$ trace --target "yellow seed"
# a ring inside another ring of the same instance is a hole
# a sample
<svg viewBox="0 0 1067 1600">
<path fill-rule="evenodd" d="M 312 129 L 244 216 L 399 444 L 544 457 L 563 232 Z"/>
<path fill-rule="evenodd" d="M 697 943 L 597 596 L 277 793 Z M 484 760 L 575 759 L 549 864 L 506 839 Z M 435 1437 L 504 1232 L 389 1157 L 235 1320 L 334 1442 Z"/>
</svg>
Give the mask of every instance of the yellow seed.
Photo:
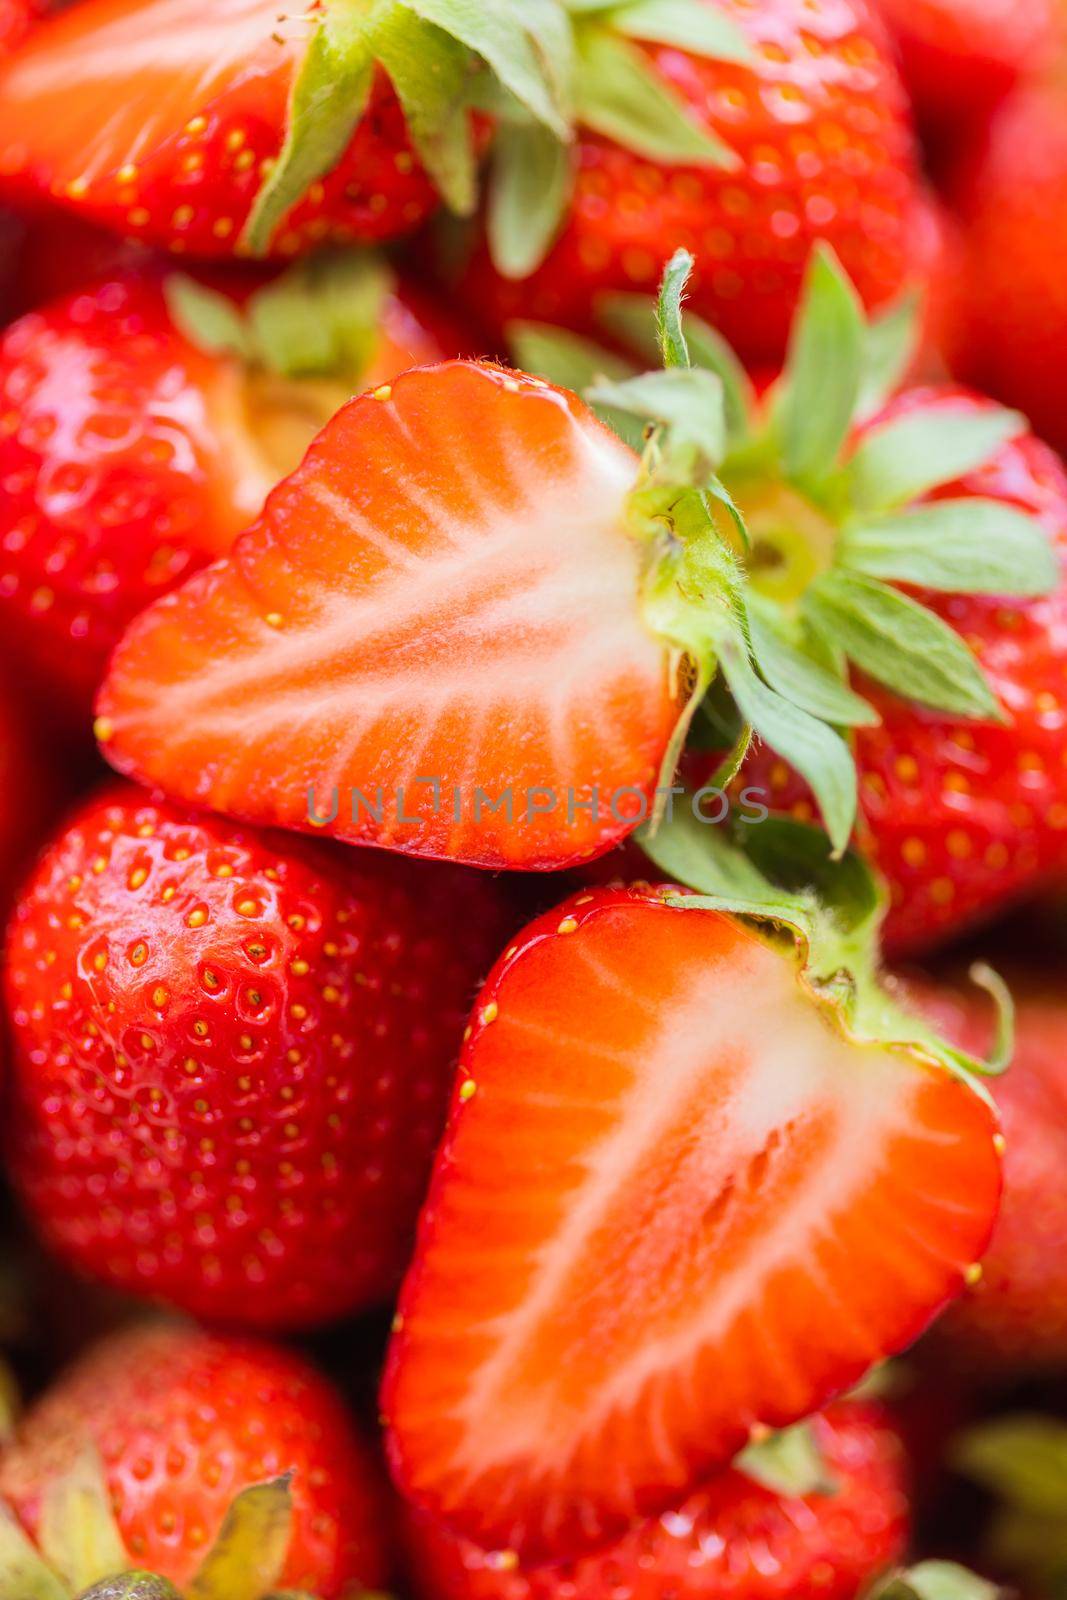
<svg viewBox="0 0 1067 1600">
<path fill-rule="evenodd" d="M 203 926 L 208 919 L 206 910 L 199 908 L 189 913 L 186 919 L 187 926 L 191 928 L 198 928 Z"/>
<path fill-rule="evenodd" d="M 983 1274 L 983 1269 L 981 1263 L 973 1263 L 966 1268 L 964 1274 L 964 1281 L 968 1287 L 974 1287 L 981 1281 Z"/>
<path fill-rule="evenodd" d="M 96 718 L 93 727 L 94 735 L 98 742 L 107 742 L 113 735 L 113 723 L 107 718 L 103 716 Z"/>
<path fill-rule="evenodd" d="M 472 1079 L 466 1079 L 460 1087 L 458 1096 L 461 1103 L 466 1103 L 473 1097 L 476 1092 L 476 1082 Z"/>
<path fill-rule="evenodd" d="M 561 921 L 557 930 L 560 934 L 568 934 L 577 930 L 578 922 L 576 918 L 572 916 L 568 916 Z"/>
<path fill-rule="evenodd" d="M 186 133 L 196 136 L 206 130 L 207 126 L 207 119 L 202 115 L 197 114 L 186 123 L 185 128 Z"/>
<path fill-rule="evenodd" d="M 481 1020 L 483 1024 L 489 1024 L 495 1021 L 499 1013 L 499 1008 L 496 1001 L 491 1001 L 481 1009 Z"/>
<path fill-rule="evenodd" d="M 309 970 L 309 964 L 306 960 L 300 959 L 296 959 L 290 963 L 290 971 L 296 976 L 303 976 L 307 974 Z"/>
<path fill-rule="evenodd" d="M 273 611 L 265 615 L 265 621 L 271 628 L 278 628 L 282 626 L 284 619 L 281 613 Z"/>
<path fill-rule="evenodd" d="M 389 384 L 383 384 L 373 391 L 371 397 L 380 401 L 388 401 L 391 397 L 393 387 Z"/>
<path fill-rule="evenodd" d="M 1006 1140 L 1003 1134 L 998 1132 L 994 1135 L 993 1140 L 994 1149 L 997 1154 L 1002 1156 L 1006 1149 Z"/>
<path fill-rule="evenodd" d="M 128 886 L 131 890 L 135 890 L 139 888 L 144 884 L 148 877 L 148 869 L 142 866 L 133 870 L 130 875 L 128 881 Z"/>
</svg>

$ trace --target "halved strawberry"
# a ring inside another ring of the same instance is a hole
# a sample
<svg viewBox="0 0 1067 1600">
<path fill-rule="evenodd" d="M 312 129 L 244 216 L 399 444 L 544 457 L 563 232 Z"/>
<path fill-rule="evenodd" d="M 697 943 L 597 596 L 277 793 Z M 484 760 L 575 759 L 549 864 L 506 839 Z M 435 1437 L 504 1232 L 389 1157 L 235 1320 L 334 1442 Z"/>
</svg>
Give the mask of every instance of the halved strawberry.
<svg viewBox="0 0 1067 1600">
<path fill-rule="evenodd" d="M 637 1517 L 661 1512 L 738 1451 L 753 1430 L 792 1422 L 853 1382 L 874 1361 L 905 1346 L 962 1286 L 988 1239 L 1000 1191 L 995 1115 L 988 1101 L 893 1029 L 883 1032 L 884 1005 L 863 1013 L 839 936 L 800 972 L 792 954 L 745 923 L 659 890 L 587 891 L 532 924 L 502 957 L 478 1000 L 414 1260 L 401 1300 L 383 1397 L 396 1476 L 415 1502 L 491 1550 L 513 1549 L 527 1560 L 570 1554 L 618 1535 Z"/>
<path fill-rule="evenodd" d="M 627 501 L 638 459 L 571 394 L 495 366 L 456 361 L 411 373 L 350 403 L 324 428 L 299 469 L 271 495 L 260 519 L 221 560 L 136 620 L 118 650 L 99 702 L 99 731 L 113 764 L 178 794 L 239 816 L 308 829 L 318 814 L 340 838 L 491 866 L 556 867 L 596 854 L 630 831 L 655 782 L 679 711 L 670 646 L 645 620 L 640 599 L 651 546 L 627 524 Z M 170 732 L 159 739 L 161 712 Z"/>
</svg>

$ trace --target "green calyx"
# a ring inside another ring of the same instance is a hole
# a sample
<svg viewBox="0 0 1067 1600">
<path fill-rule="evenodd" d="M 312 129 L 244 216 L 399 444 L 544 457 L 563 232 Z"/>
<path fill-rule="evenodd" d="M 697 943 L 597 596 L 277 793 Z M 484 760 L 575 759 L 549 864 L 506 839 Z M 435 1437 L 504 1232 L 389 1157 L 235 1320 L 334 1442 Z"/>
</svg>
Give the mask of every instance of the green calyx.
<svg viewBox="0 0 1067 1600">
<path fill-rule="evenodd" d="M 734 22 L 706 0 L 492 0 L 320 0 L 310 12 L 307 45 L 292 86 L 283 148 L 256 197 L 240 241 L 245 254 L 266 256 L 287 213 L 341 160 L 366 110 L 376 73 L 385 74 L 402 106 L 413 150 L 448 208 L 459 217 L 473 214 L 478 201 L 478 156 L 472 112 L 485 112 L 495 127 L 486 212 L 489 247 L 499 271 L 513 279 L 528 276 L 545 257 L 566 215 L 574 178 L 571 148 L 580 127 L 597 133 L 652 161 L 730 169 L 738 158 L 658 73 L 647 46 L 668 45 L 701 57 L 736 63 L 749 61 L 752 49 Z"/>
<path fill-rule="evenodd" d="M 232 298 L 182 274 L 170 273 L 163 284 L 170 316 L 181 333 L 196 347 L 210 354 L 233 356 L 249 367 L 287 378 L 321 377 L 341 379 L 355 389 L 372 357 L 380 329 L 380 313 L 395 281 L 387 264 L 378 256 L 353 249 L 323 253 L 298 263 L 238 305 Z"/>
<path fill-rule="evenodd" d="M 840 1031 L 855 1042 L 905 1050 L 961 1078 L 988 1099 L 980 1079 L 1005 1071 L 1013 1051 L 1013 1019 L 1010 995 L 999 978 L 984 966 L 972 968 L 971 977 L 992 996 L 998 1015 L 996 1042 L 990 1059 L 982 1060 L 945 1042 L 924 1021 L 903 1007 L 880 979 L 879 932 L 887 900 L 871 869 L 855 851 L 836 858 L 823 830 L 782 817 L 737 823 L 732 831 L 697 818 L 692 796 L 685 796 L 657 827 L 647 826 L 638 837 L 644 851 L 668 879 L 686 887 L 673 903 L 692 909 L 710 909 L 746 919 L 765 937 L 795 953 L 802 985 Z"/>
<path fill-rule="evenodd" d="M 18 1596 L 20 1600 L 175 1600 L 264 1600 L 281 1594 L 278 1588 L 290 1546 L 293 1510 L 290 1478 L 285 1476 L 244 1489 L 232 1502 L 216 1541 L 181 1596 L 168 1581 L 137 1568 L 126 1549 L 116 1523 L 100 1460 L 93 1448 L 87 1447 L 66 1471 L 51 1482 L 44 1493 L 36 1544 L 30 1540 L 12 1511 L 0 1501 L 0 1595 Z"/>
<path fill-rule="evenodd" d="M 849 730 L 878 722 L 878 714 L 850 685 L 855 670 L 903 698 L 956 718 L 1007 720 L 979 664 L 961 635 L 900 584 L 934 592 L 1032 597 L 1055 589 L 1059 573 L 1047 536 L 1036 519 L 990 498 L 924 498 L 983 465 L 1026 425 L 1018 414 L 995 407 L 944 406 L 922 401 L 883 422 L 872 421 L 906 374 L 915 345 L 915 308 L 904 305 L 870 322 L 832 251 L 820 245 L 813 254 L 784 372 L 768 394 L 759 400 L 740 363 L 713 329 L 680 309 L 693 258 L 680 251 L 668 266 L 657 307 L 637 295 L 606 296 L 600 311 L 607 333 L 646 360 L 661 356 L 669 371 L 643 376 L 614 356 L 610 381 L 591 341 L 568 344 L 563 381 L 574 386 L 584 361 L 587 399 L 632 443 L 632 415 L 656 424 L 656 458 L 646 456 L 645 479 L 688 477 L 711 524 L 698 541 L 702 568 L 715 565 L 706 550 L 717 538 L 730 574 L 729 607 L 713 604 L 703 630 L 742 719 L 809 782 L 835 850 L 845 847 L 854 823 L 858 793 Z M 516 328 L 516 353 L 538 355 L 537 371 L 556 376 L 551 331 L 527 323 Z"/>
</svg>

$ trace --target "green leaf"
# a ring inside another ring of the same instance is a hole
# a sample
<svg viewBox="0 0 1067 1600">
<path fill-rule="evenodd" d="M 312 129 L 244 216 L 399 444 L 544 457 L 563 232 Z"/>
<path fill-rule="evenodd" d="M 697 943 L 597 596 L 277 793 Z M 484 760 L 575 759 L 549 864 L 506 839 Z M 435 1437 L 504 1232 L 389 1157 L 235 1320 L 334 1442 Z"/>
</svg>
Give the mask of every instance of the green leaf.
<svg viewBox="0 0 1067 1600">
<path fill-rule="evenodd" d="M 258 193 L 240 240 L 252 255 L 266 255 L 279 224 L 315 181 L 333 169 L 341 158 L 366 108 L 373 76 L 374 57 L 367 17 L 335 2 L 323 9 L 291 91 L 285 140 L 274 167 Z"/>
<path fill-rule="evenodd" d="M 756 595 L 748 596 L 749 620 L 754 658 L 764 679 L 785 698 L 823 721 L 841 727 L 874 726 L 881 720 L 874 708 L 786 636 L 778 608 L 763 605 Z"/>
<path fill-rule="evenodd" d="M 1038 519 L 1002 502 L 977 498 L 940 499 L 844 529 L 837 554 L 842 565 L 872 576 L 948 592 L 1028 597 L 1052 592 L 1059 582 L 1059 569 L 1047 535 Z"/>
<path fill-rule="evenodd" d="M 593 26 L 580 30 L 575 113 L 578 121 L 590 129 L 655 162 L 674 163 L 721 168 L 737 166 L 738 158 L 718 137 L 699 124 L 665 84 L 641 48 Z"/>
<path fill-rule="evenodd" d="M 0 1595 L 16 1597 L 20 1600 L 69 1600 L 69 1591 L 56 1575 L 49 1569 L 8 1507 L 0 1501 Z"/>
<path fill-rule="evenodd" d="M 413 147 L 445 203 L 459 216 L 472 214 L 477 201 L 476 166 L 471 123 L 463 98 L 470 71 L 470 56 L 465 46 L 449 33 L 402 6 L 386 8 L 371 33 L 373 54 L 388 76 L 402 108 Z"/>
<path fill-rule="evenodd" d="M 551 325 L 532 322 L 518 322 L 507 325 L 508 346 L 517 367 L 583 396 L 602 378 L 623 382 L 636 372 L 630 363 L 581 336 Z M 639 454 L 644 446 L 645 426 L 641 419 L 609 406 L 593 405 L 597 415 Z"/>
<path fill-rule="evenodd" d="M 564 88 L 572 76 L 570 28 L 557 0 L 497 0 L 491 5 L 482 0 L 398 0 L 403 5 L 471 49 L 487 63 L 500 83 L 538 120 L 565 142 L 570 140 L 569 108 L 564 99 Z"/>
<path fill-rule="evenodd" d="M 697 818 L 693 810 L 693 796 L 686 796 L 684 803 L 676 803 L 671 817 L 654 830 L 646 824 L 635 836 L 642 849 L 667 880 L 682 884 L 707 897 L 718 898 L 736 907 L 747 907 L 749 914 L 780 921 L 783 925 L 808 927 L 812 918 L 810 908 L 794 901 L 769 881 L 723 828 Z"/>
<path fill-rule="evenodd" d="M 913 363 L 921 338 L 922 297 L 909 292 L 883 312 L 870 320 L 867 326 L 864 371 L 857 408 L 857 417 L 864 418 L 876 413 L 903 383 Z"/>
<path fill-rule="evenodd" d="M 686 309 L 684 316 L 684 330 L 691 364 L 714 372 L 723 384 L 728 431 L 731 438 L 743 438 L 749 431 L 750 418 L 755 405 L 755 391 L 744 368 L 725 339 L 701 317 Z M 620 292 L 600 295 L 594 300 L 594 312 L 601 325 L 648 364 L 653 366 L 661 359 L 655 325 L 655 302 L 650 296 Z"/>
<path fill-rule="evenodd" d="M 184 274 L 168 272 L 163 281 L 163 294 L 171 320 L 187 340 L 200 350 L 210 354 L 232 354 L 247 362 L 253 355 L 252 336 L 239 308 L 229 296 L 207 287 Z"/>
<path fill-rule="evenodd" d="M 541 124 L 500 126 L 494 142 L 487 212 L 487 232 L 490 254 L 497 270 L 506 278 L 522 279 L 530 275 L 548 253 L 565 213 L 574 177 L 569 149 Z"/>
<path fill-rule="evenodd" d="M 847 468 L 846 483 L 852 505 L 858 511 L 875 511 L 904 505 L 983 466 L 1005 442 L 1025 430 L 1025 421 L 1018 413 L 997 408 L 947 410 L 942 406 L 922 407 L 871 430 L 857 448 Z"/>
<path fill-rule="evenodd" d="M 776 401 L 776 417 L 787 476 L 797 482 L 819 481 L 833 468 L 851 427 L 863 373 L 865 326 L 858 295 L 828 245 L 817 245 L 810 260 L 801 307 L 794 324 L 786 367 Z"/>
<path fill-rule="evenodd" d="M 732 1462 L 733 1467 L 763 1487 L 777 1494 L 791 1498 L 802 1498 L 814 1495 L 831 1495 L 837 1490 L 837 1483 L 829 1469 L 810 1423 L 801 1423 L 749 1445 Z"/>
<path fill-rule="evenodd" d="M 691 362 L 682 323 L 682 298 L 695 264 L 691 253 L 680 247 L 672 256 L 665 267 L 655 305 L 655 323 L 660 357 L 665 368 L 690 368 Z"/>
<path fill-rule="evenodd" d="M 856 666 L 900 696 L 958 716 L 1003 720 L 1003 715 L 978 663 L 961 637 L 944 621 L 913 600 L 873 578 L 839 569 L 823 574 L 808 589 L 803 602 L 818 627 L 834 635 Z"/>
<path fill-rule="evenodd" d="M 725 421 L 721 385 L 714 375 L 701 370 L 677 367 L 666 370 L 646 373 L 619 382 L 599 381 L 586 391 L 586 398 L 596 405 L 614 407 L 658 426 L 660 464 L 651 472 L 652 481 L 702 488 L 713 478 L 726 450 Z"/>
<path fill-rule="evenodd" d="M 995 1584 L 954 1563 L 938 1560 L 927 1560 L 885 1578 L 869 1592 L 868 1600 L 995 1600 L 1001 1592 Z"/>
<path fill-rule="evenodd" d="M 380 256 L 356 249 L 321 252 L 298 263 L 256 292 L 247 303 L 247 319 L 253 353 L 264 366 L 285 376 L 332 375 L 347 377 L 355 387 L 371 358 L 378 339 L 382 306 L 393 284 L 393 274 Z"/>
<path fill-rule="evenodd" d="M 815 797 L 834 848 L 844 849 L 855 821 L 857 798 L 857 771 L 849 747 L 831 727 L 781 696 L 758 677 L 740 640 L 733 636 L 717 640 L 720 664 L 741 714 L 774 750 L 806 779 Z"/>
<path fill-rule="evenodd" d="M 987 1420 L 966 1431 L 953 1445 L 952 1459 L 955 1469 L 1014 1507 L 1033 1513 L 1067 1520 L 1067 1424 L 1042 1415 L 1008 1415 Z"/>
<path fill-rule="evenodd" d="M 78 1594 L 100 1580 L 129 1570 L 131 1563 L 118 1530 L 99 1457 L 91 1447 L 80 1453 L 70 1469 L 48 1483 L 42 1499 L 38 1537 L 39 1548 L 47 1562 Z"/>
<path fill-rule="evenodd" d="M 215 1544 L 187 1589 L 187 1600 L 257 1600 L 278 1581 L 285 1566 L 291 1540 L 293 1511 L 290 1477 L 284 1476 L 243 1490 L 230 1506 Z"/>
<path fill-rule="evenodd" d="M 744 31 L 716 5 L 708 4 L 706 0 L 629 0 L 604 12 L 604 23 L 615 31 L 635 39 L 674 46 L 699 56 L 728 62 L 747 63 L 754 59 L 754 50 Z"/>
</svg>

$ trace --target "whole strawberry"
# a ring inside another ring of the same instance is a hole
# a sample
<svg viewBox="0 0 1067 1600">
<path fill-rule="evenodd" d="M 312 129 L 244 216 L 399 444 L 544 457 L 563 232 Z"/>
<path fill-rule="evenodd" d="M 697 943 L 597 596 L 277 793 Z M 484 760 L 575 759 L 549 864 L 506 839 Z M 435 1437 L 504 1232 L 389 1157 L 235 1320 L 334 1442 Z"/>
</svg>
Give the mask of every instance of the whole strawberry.
<svg viewBox="0 0 1067 1600">
<path fill-rule="evenodd" d="M 6 489 L 0 513 L 0 606 L 8 636 L 62 702 L 84 717 L 111 651 L 127 623 L 151 601 L 227 548 L 260 508 L 273 482 L 296 464 L 316 430 L 355 388 L 381 382 L 412 362 L 440 358 L 459 337 L 415 290 L 397 284 L 383 266 L 345 255 L 263 284 L 240 279 L 225 293 L 173 274 L 127 273 L 90 285 L 19 320 L 0 339 L 0 473 Z"/>
<path fill-rule="evenodd" d="M 0 70 L 0 190 L 17 205 L 61 204 L 120 233 L 197 257 L 304 254 L 319 244 L 384 241 L 410 230 L 446 200 L 458 211 L 473 205 L 478 124 L 468 108 L 468 91 L 489 74 L 487 54 L 513 82 L 518 56 L 526 104 L 563 134 L 566 129 L 551 92 L 555 79 L 537 53 L 537 41 L 519 18 L 508 42 L 493 15 L 458 22 L 464 40 L 396 0 L 356 12 L 338 0 L 281 15 L 272 0 L 87 0 L 40 24 Z"/>
<path fill-rule="evenodd" d="M 900 1438 L 885 1407 L 875 1402 L 841 1401 L 794 1430 L 799 1437 L 777 1436 L 770 1452 L 758 1445 L 661 1518 L 640 1523 L 604 1551 L 568 1564 L 525 1570 L 460 1538 L 425 1516 L 410 1513 L 405 1528 L 405 1544 L 417 1594 L 429 1600 L 601 1600 L 609 1593 L 618 1600 L 693 1600 L 806 1600 L 815 1592 L 829 1600 L 851 1600 L 869 1581 L 900 1558 L 907 1542 L 909 1523 L 905 1461 Z M 774 1472 L 787 1447 L 799 1456 Z"/>
<path fill-rule="evenodd" d="M 340 1600 L 355 1587 L 377 1587 L 387 1576 L 383 1489 L 373 1459 L 346 1414 L 343 1399 L 305 1360 L 280 1348 L 166 1325 L 139 1328 L 107 1339 L 62 1375 L 26 1415 L 0 1463 L 0 1496 L 45 1557 L 77 1591 L 124 1568 L 146 1568 L 183 1589 L 196 1580 L 195 1593 L 219 1600 L 238 1592 L 258 1599 L 270 1589 L 311 1591 L 322 1600 Z M 230 1563 L 242 1572 L 243 1588 L 219 1587 L 216 1542 L 229 1518 Z M 85 1572 L 83 1563 L 94 1558 L 102 1570 Z"/>
<path fill-rule="evenodd" d="M 957 201 L 964 221 L 967 262 L 954 355 L 955 367 L 965 379 L 1025 411 L 1036 430 L 1059 449 L 1067 449 L 1067 377 L 1067 288 L 1058 267 L 1067 239 L 1067 94 L 1055 81 L 1030 88 L 1011 99 L 992 122 L 987 141 L 960 181 Z"/>
<path fill-rule="evenodd" d="M 129 788 L 90 801 L 51 845 L 18 903 L 8 939 L 6 995 L 12 1029 L 10 1151 L 12 1173 L 25 1205 L 47 1241 L 76 1267 L 130 1291 L 163 1299 L 201 1316 L 270 1329 L 316 1324 L 387 1297 L 403 1270 L 471 993 L 503 934 L 500 898 L 489 880 L 368 855 L 338 858 L 322 848 L 169 807 Z"/>
<path fill-rule="evenodd" d="M 916 153 L 903 94 L 886 36 L 863 0 L 695 0 L 686 27 L 658 32 L 653 16 L 629 24 L 625 7 L 577 18 L 577 142 L 570 159 L 570 188 L 560 185 L 562 212 L 554 239 L 542 207 L 499 205 L 490 211 L 490 251 L 478 251 L 462 286 L 469 305 L 498 329 L 517 317 L 587 329 L 596 326 L 597 297 L 607 291 L 656 289 L 665 264 L 679 245 L 696 255 L 689 301 L 754 365 L 780 361 L 813 240 L 832 242 L 868 305 L 893 298 L 910 279 L 921 280 L 936 246 L 920 196 Z M 550 247 L 539 265 L 535 223 Z M 680 124 L 664 131 L 664 101 Z"/>
</svg>

